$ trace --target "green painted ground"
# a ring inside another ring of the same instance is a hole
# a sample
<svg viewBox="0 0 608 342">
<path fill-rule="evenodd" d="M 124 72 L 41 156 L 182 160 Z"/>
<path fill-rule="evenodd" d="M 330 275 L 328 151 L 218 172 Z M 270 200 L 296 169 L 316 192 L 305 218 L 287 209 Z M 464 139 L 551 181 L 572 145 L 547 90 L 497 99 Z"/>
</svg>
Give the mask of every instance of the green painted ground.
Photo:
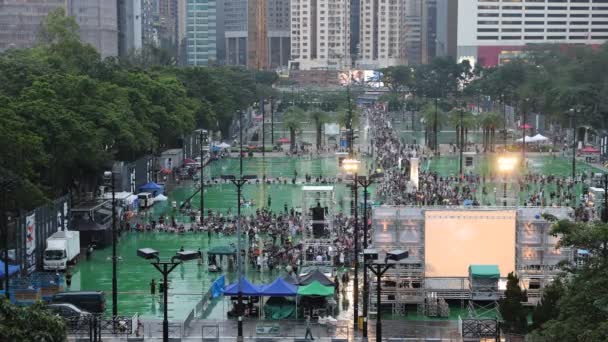
<svg viewBox="0 0 608 342">
<path fill-rule="evenodd" d="M 133 233 L 122 234 L 117 254 L 121 257 L 118 274 L 118 288 L 119 314 L 124 315 L 140 314 L 145 318 L 162 318 L 161 298 L 157 293 L 156 297 L 151 297 L 149 284 L 152 279 L 160 280 L 160 273 L 148 262 L 136 256 L 136 249 L 147 247 L 158 250 L 161 256 L 170 257 L 183 246 L 187 249 L 206 251 L 210 247 L 237 243 L 234 237 L 214 237 L 209 241 L 206 234 L 187 233 L 179 235 L 167 233 Z M 169 314 L 172 319 L 184 319 L 209 288 L 218 275 L 207 271 L 206 263 L 199 267 L 195 261 L 178 266 L 171 275 Z M 271 157 L 262 162 L 262 158 L 244 159 L 244 174 L 256 174 L 261 177 L 265 169 L 270 177 L 293 177 L 293 173 L 297 168 L 299 176 L 305 174 L 335 176 L 337 169 L 337 161 L 336 157 L 308 160 L 304 159 Z M 107 312 L 111 313 L 111 248 L 95 251 L 90 261 L 83 260 L 73 269 L 73 281 L 71 290 L 105 290 L 108 305 Z M 282 211 L 285 203 L 290 207 L 301 207 L 301 185 L 284 184 L 251 184 L 244 186 L 243 196 L 247 200 L 253 200 L 255 205 L 242 208 L 245 214 L 253 213 L 257 207 L 267 206 L 269 195 L 271 198 L 271 208 L 276 211 Z M 230 207 L 236 215 L 237 195 L 235 186 L 227 184 L 208 186 L 205 191 L 205 208 L 226 213 Z M 185 185 L 174 190 L 169 196 L 169 201 L 155 205 L 146 216 L 146 220 L 157 219 L 160 214 L 171 215 L 175 213 L 171 206 L 172 201 L 180 202 L 191 196 L 194 190 L 193 185 Z M 238 173 L 239 159 L 225 159 L 212 164 L 206 177 Z M 255 283 L 268 283 L 279 275 L 279 271 L 260 273 L 254 270 L 247 270 L 247 276 Z M 349 210 L 348 191 L 345 185 L 336 185 L 337 209 Z M 221 300 L 215 300 L 216 310 L 210 316 L 219 319 L 225 317 L 222 313 L 230 308 Z M 192 200 L 192 205 L 198 209 L 200 198 L 197 194 Z M 178 222 L 189 222 L 189 218 L 176 215 Z M 228 271 L 227 276 L 230 281 L 235 280 L 235 272 Z"/>
<path fill-rule="evenodd" d="M 208 242 L 206 234 L 189 233 L 181 235 L 165 233 L 128 233 L 122 235 L 117 254 L 121 257 L 118 274 L 119 304 L 119 314 L 124 315 L 139 313 L 146 318 L 161 318 L 162 312 L 159 295 L 153 298 L 150 294 L 149 284 L 152 279 L 160 280 L 160 273 L 148 262 L 135 256 L 138 248 L 149 247 L 159 250 L 162 256 L 172 256 L 182 246 L 187 249 L 201 250 L 206 251 L 210 246 L 227 245 L 235 242 L 233 237 L 214 237 Z M 175 319 L 185 318 L 207 290 L 217 275 L 208 272 L 205 265 L 199 267 L 195 261 L 180 266 L 171 274 L 170 299 L 170 318 Z M 262 175 L 292 177 L 295 169 L 299 175 L 308 174 L 334 176 L 337 171 L 337 162 L 335 157 L 309 160 L 304 159 L 272 157 L 263 161 L 259 158 L 244 160 L 244 174 L 253 174 Z M 103 290 L 107 293 L 108 312 L 111 312 L 111 263 L 109 257 L 112 249 L 97 250 L 90 261 L 83 260 L 73 269 L 73 281 L 71 290 Z M 290 207 L 300 207 L 301 193 L 301 185 L 258 185 L 252 184 L 244 186 L 244 197 L 248 200 L 253 199 L 255 206 L 243 208 L 245 213 L 251 213 L 257 207 L 266 206 L 270 195 L 272 210 L 282 210 L 285 203 Z M 227 184 L 208 187 L 205 192 L 205 207 L 225 212 L 230 208 L 236 213 L 236 191 L 234 186 Z M 569 174 L 569 161 L 561 158 L 535 157 L 530 160 L 530 168 L 539 172 L 561 174 Z M 170 203 L 182 201 L 194 191 L 192 186 L 182 186 L 171 193 L 169 201 L 154 207 L 151 217 L 156 218 L 162 213 L 171 214 Z M 238 173 L 238 159 L 226 159 L 213 164 L 209 169 L 211 176 Z M 457 157 L 443 157 L 427 166 L 446 175 L 457 171 Z M 256 283 L 269 282 L 278 275 L 278 271 L 272 274 L 247 269 L 247 275 Z M 337 185 L 336 189 L 337 209 L 340 209 L 340 199 L 344 197 L 342 209 L 348 209 L 347 191 L 345 185 Z M 194 196 L 192 205 L 198 208 L 200 196 Z M 480 169 L 488 168 L 488 160 L 480 163 Z M 234 279 L 234 272 L 226 272 L 230 280 Z M 579 170 L 590 167 L 579 162 Z M 217 305 L 224 306 L 223 301 L 216 301 Z M 220 308 L 218 319 L 225 308 Z M 178 217 L 178 221 L 190 219 Z M 495 200 L 487 199 L 491 204 Z"/>
</svg>

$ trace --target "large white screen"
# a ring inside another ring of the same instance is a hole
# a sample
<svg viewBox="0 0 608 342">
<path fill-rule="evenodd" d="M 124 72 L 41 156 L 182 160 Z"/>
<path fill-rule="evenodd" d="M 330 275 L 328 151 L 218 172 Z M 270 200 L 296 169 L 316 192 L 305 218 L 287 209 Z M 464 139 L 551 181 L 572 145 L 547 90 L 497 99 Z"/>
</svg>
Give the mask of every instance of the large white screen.
<svg viewBox="0 0 608 342">
<path fill-rule="evenodd" d="M 425 273 L 427 277 L 457 277 L 468 276 L 468 267 L 473 264 L 489 264 L 498 265 L 502 277 L 514 270 L 515 262 L 515 246 L 516 212 L 512 210 L 478 211 L 463 210 L 461 211 L 425 211 Z"/>
</svg>

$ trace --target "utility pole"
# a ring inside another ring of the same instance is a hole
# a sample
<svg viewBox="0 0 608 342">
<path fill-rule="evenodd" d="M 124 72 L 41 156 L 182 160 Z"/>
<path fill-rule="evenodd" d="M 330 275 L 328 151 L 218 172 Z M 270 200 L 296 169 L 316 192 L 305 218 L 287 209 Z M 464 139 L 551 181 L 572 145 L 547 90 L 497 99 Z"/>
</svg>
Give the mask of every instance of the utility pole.
<svg viewBox="0 0 608 342">
<path fill-rule="evenodd" d="M 271 124 L 271 144 L 274 148 L 274 101 L 273 97 L 270 97 L 270 106 Z"/>
<path fill-rule="evenodd" d="M 237 303 L 238 308 L 237 310 L 238 320 L 237 327 L 238 341 L 243 341 L 243 303 L 241 283 L 242 271 L 242 258 L 241 254 L 242 246 L 241 202 L 242 187 L 247 181 L 243 179 L 241 174 L 241 179 L 232 179 L 233 184 L 237 187 L 237 199 L 238 203 L 237 210 L 237 273 L 238 281 L 237 279 L 238 295 Z"/>
<path fill-rule="evenodd" d="M 438 99 L 436 96 L 435 101 L 435 109 L 433 127 L 434 135 L 433 148 L 435 152 L 436 156 L 438 154 L 439 150 L 438 145 L 439 147 L 438 140 Z"/>
<path fill-rule="evenodd" d="M 459 164 L 460 180 L 462 183 L 463 177 L 463 150 L 465 145 L 464 142 L 464 128 L 463 124 L 464 108 L 460 108 L 460 130 L 459 134 L 460 136 L 459 140 L 460 144 L 459 149 Z"/>
<path fill-rule="evenodd" d="M 168 276 L 174 268 L 181 263 L 169 262 L 164 262 L 156 261 L 151 264 L 162 274 L 163 278 L 164 291 L 163 292 L 163 342 L 169 341 L 168 334 L 169 336 L 168 321 Z"/>
<path fill-rule="evenodd" d="M 602 220 L 604 223 L 608 223 L 608 173 L 604 173 L 604 206 L 602 216 Z"/>
<path fill-rule="evenodd" d="M 367 249 L 368 245 L 368 218 L 367 213 L 368 209 L 367 205 L 368 199 L 368 193 L 367 189 L 373 182 L 372 178 L 367 177 L 364 179 L 358 180 L 359 184 L 363 189 L 364 199 L 364 213 L 363 220 L 364 218 L 363 229 L 364 227 L 363 234 L 364 234 L 363 241 L 363 250 Z M 363 288 L 363 331 L 363 341 L 367 340 L 368 334 L 368 319 L 369 289 L 367 268 L 364 266 L 363 281 L 364 281 Z"/>
<path fill-rule="evenodd" d="M 200 176 L 200 213 L 201 211 L 200 221 L 201 225 L 203 224 L 204 214 L 204 146 L 205 140 L 204 131 L 201 127 L 200 132 L 199 138 L 200 152 L 201 165 Z"/>
<path fill-rule="evenodd" d="M 358 277 L 359 255 L 359 249 L 358 220 L 358 177 L 357 172 L 355 172 L 353 185 L 354 191 L 354 261 L 354 280 L 353 287 L 354 307 L 353 305 L 354 313 L 353 311 L 354 319 L 354 330 L 356 331 L 358 327 L 358 312 L 359 290 Z"/>
<path fill-rule="evenodd" d="M 264 99 L 263 97 L 260 101 L 260 106 L 262 114 L 262 156 L 265 157 L 265 112 Z"/>
<path fill-rule="evenodd" d="M 112 165 L 111 174 L 112 198 L 112 306 L 113 304 L 112 310 L 113 320 L 118 316 L 117 299 L 117 265 L 116 246 L 117 242 L 116 219 L 116 211 L 115 188 L 115 178 L 114 165 Z"/>
</svg>

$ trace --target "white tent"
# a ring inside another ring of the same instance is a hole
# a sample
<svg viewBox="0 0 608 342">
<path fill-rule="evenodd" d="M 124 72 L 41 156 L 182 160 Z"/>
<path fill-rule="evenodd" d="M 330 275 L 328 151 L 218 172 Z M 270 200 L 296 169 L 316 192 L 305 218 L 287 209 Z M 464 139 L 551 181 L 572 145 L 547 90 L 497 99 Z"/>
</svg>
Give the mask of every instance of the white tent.
<svg viewBox="0 0 608 342">
<path fill-rule="evenodd" d="M 526 143 L 531 142 L 533 141 L 529 140 L 532 138 L 528 136 L 525 136 L 525 141 Z M 523 138 L 520 138 L 515 140 L 517 141 L 515 142 L 519 143 L 523 143 Z"/>
<path fill-rule="evenodd" d="M 154 198 L 155 203 L 156 202 L 163 201 L 165 201 L 169 198 L 161 194 L 160 194 L 158 195 Z"/>
<path fill-rule="evenodd" d="M 217 145 L 216 146 L 222 149 L 227 149 L 231 147 L 230 145 L 224 142 L 221 143 Z"/>
<path fill-rule="evenodd" d="M 529 141 L 534 142 L 542 142 L 550 140 L 546 137 L 540 134 L 537 134 L 529 139 L 531 140 Z"/>
</svg>

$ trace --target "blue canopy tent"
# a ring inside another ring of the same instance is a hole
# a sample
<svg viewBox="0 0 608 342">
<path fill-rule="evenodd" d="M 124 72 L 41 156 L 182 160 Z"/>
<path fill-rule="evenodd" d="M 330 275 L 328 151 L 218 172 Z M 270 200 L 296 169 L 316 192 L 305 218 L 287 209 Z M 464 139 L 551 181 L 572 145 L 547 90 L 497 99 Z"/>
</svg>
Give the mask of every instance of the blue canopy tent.
<svg viewBox="0 0 608 342">
<path fill-rule="evenodd" d="M 20 268 L 20 266 L 16 265 L 9 265 L 8 271 L 9 277 L 19 272 Z M 0 261 L 0 279 L 4 279 L 5 277 L 5 265 L 3 261 Z"/>
<path fill-rule="evenodd" d="M 268 285 L 263 287 L 261 291 L 261 296 L 279 296 L 283 297 L 290 296 L 297 296 L 297 286 L 289 283 L 282 278 L 278 277 L 275 281 Z"/>
<path fill-rule="evenodd" d="M 262 287 L 257 285 L 252 284 L 247 278 L 243 276 L 240 281 L 241 285 L 241 289 L 240 293 L 245 296 L 260 296 L 261 294 Z M 237 281 L 236 283 L 230 284 L 224 289 L 224 295 L 234 296 L 239 294 L 239 282 Z"/>
<path fill-rule="evenodd" d="M 139 187 L 140 192 L 146 192 L 151 193 L 155 196 L 160 193 L 162 193 L 163 187 L 159 185 L 154 182 L 150 182 L 148 183 L 143 185 Z"/>
</svg>

